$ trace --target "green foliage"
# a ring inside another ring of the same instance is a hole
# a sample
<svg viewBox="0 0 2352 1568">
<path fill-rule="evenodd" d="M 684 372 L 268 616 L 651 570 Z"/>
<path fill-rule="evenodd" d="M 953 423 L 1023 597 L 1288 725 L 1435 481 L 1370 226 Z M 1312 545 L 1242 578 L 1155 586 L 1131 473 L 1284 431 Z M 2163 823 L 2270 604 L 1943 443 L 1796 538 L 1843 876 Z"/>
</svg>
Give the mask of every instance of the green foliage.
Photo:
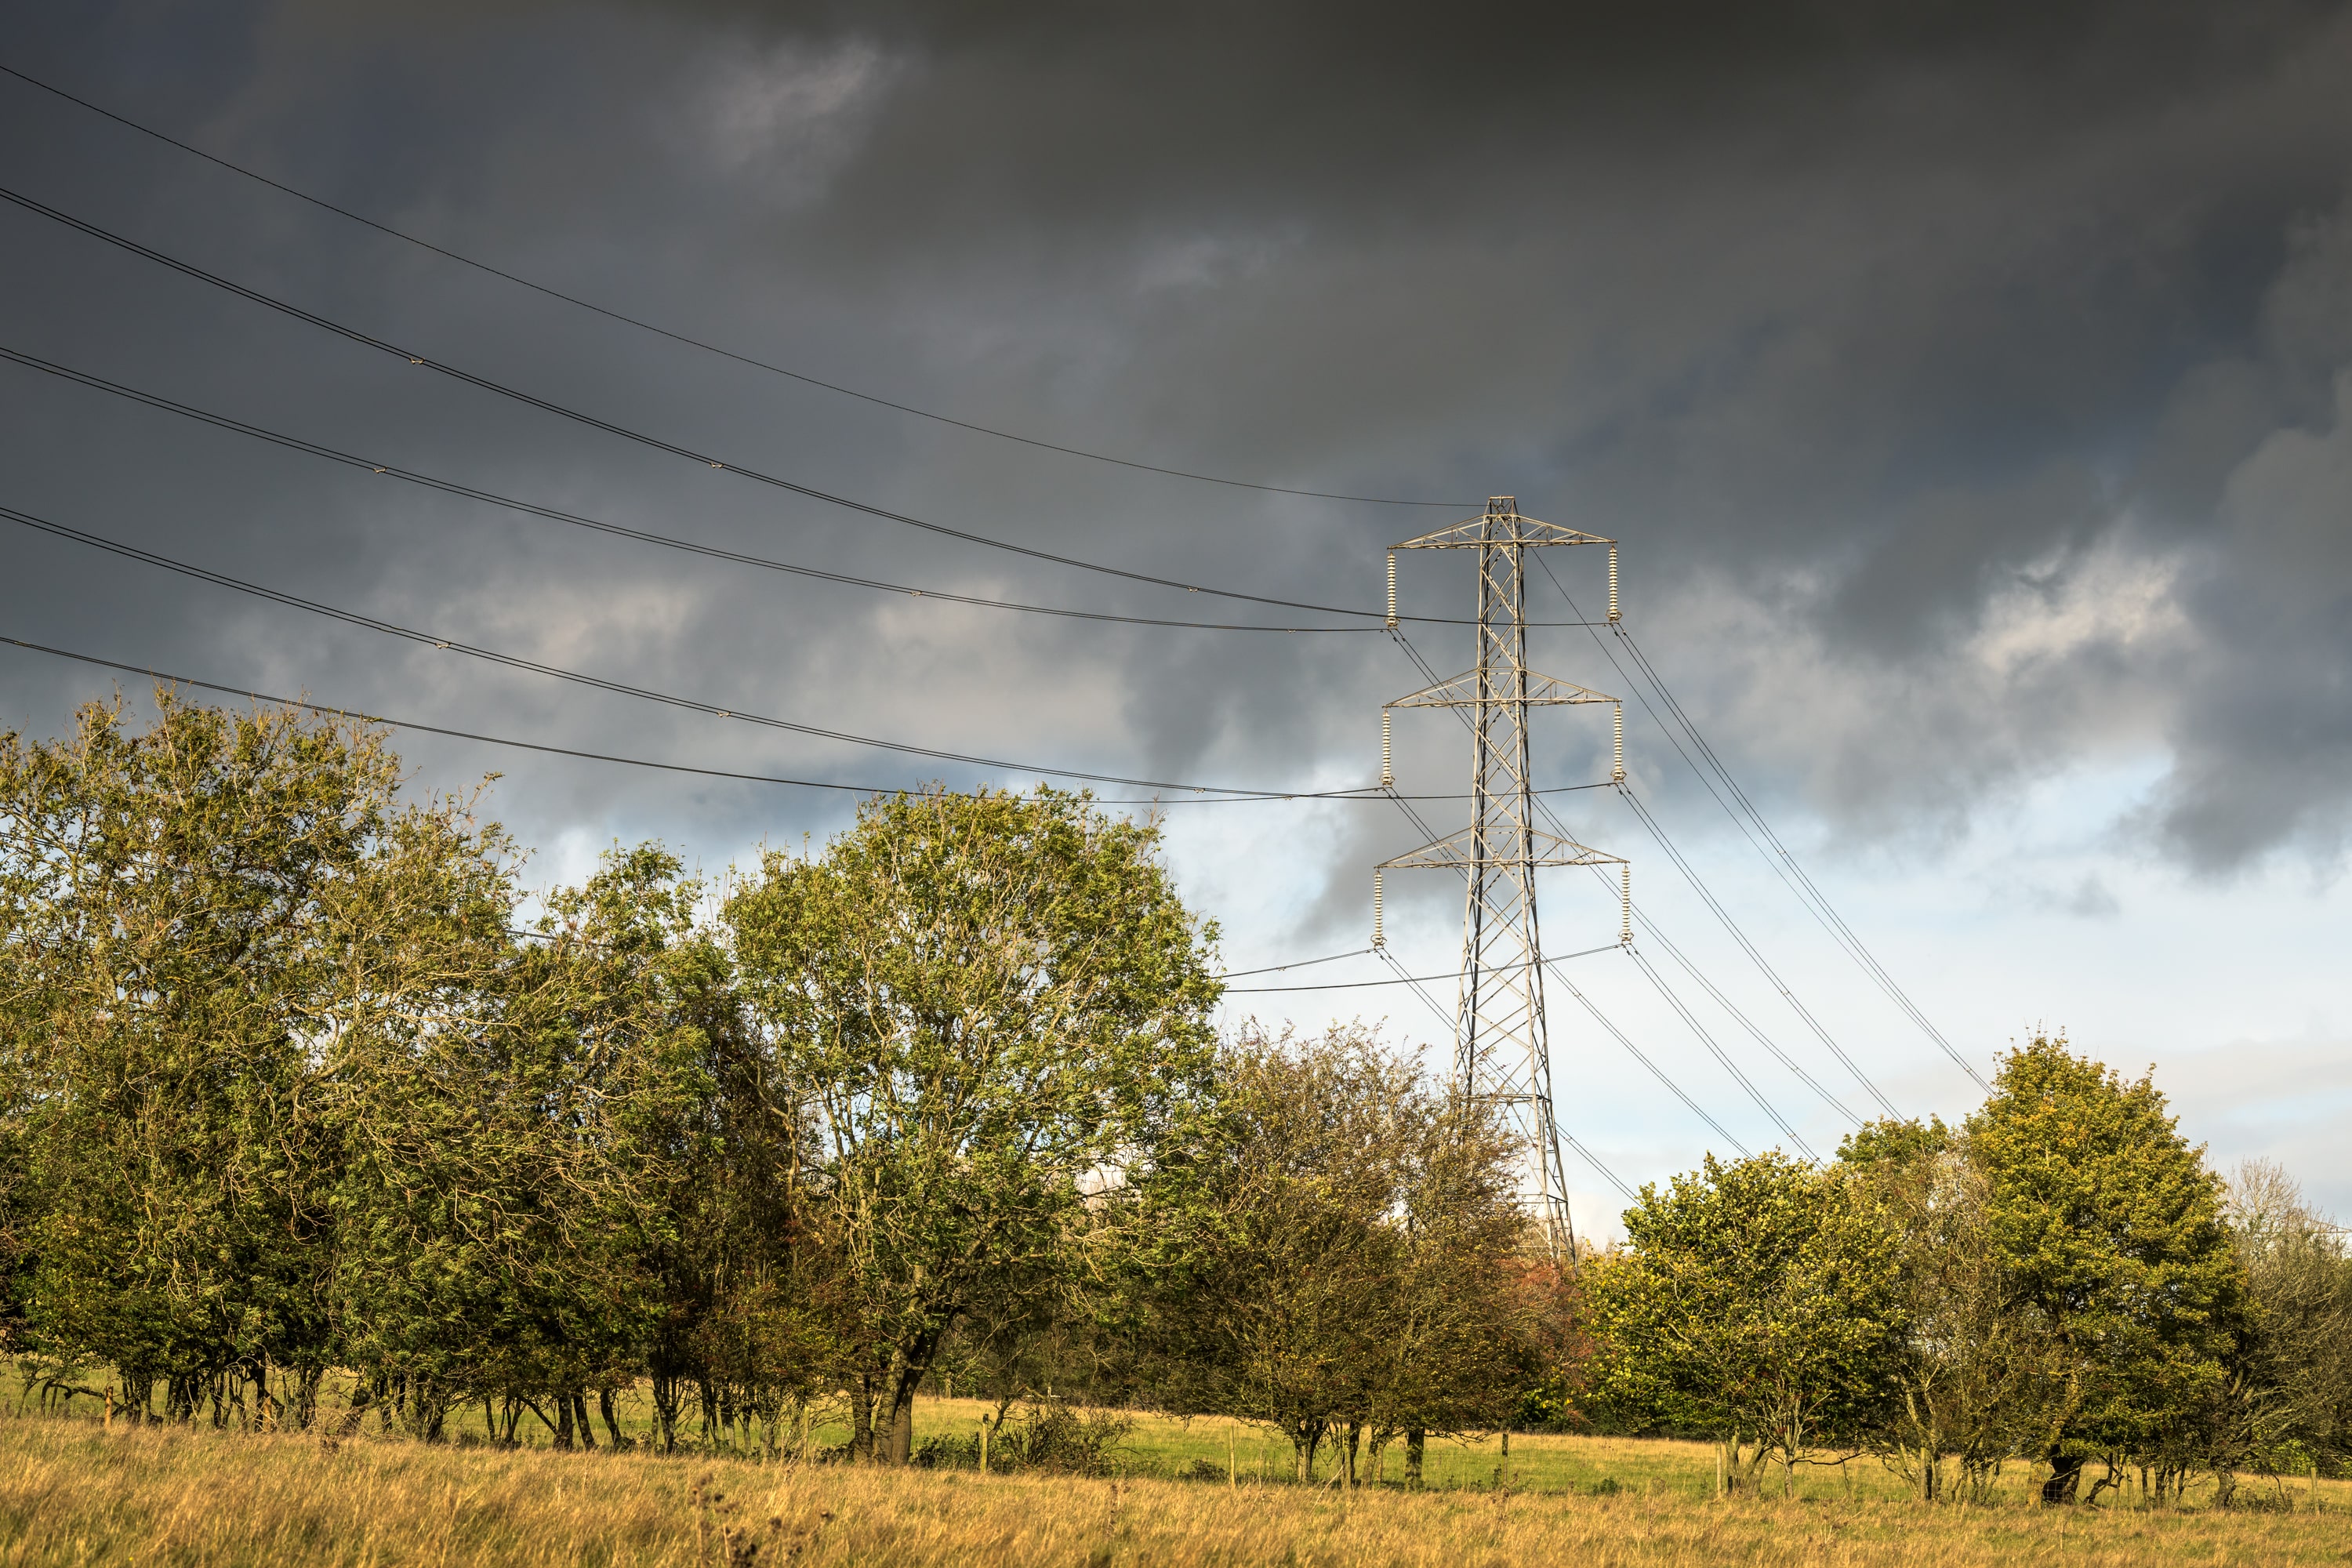
<svg viewBox="0 0 2352 1568">
<path fill-rule="evenodd" d="M 1340 1436 L 1351 1472 L 1360 1443 L 1379 1449 L 1402 1432 L 1488 1430 L 1507 1422 L 1534 1371 L 1543 1296 L 1523 1252 L 1529 1238 L 1512 1189 L 1515 1153 L 1491 1105 L 1461 1103 L 1386 1053 L 1361 1029 L 1335 1028 L 1314 1039 L 1245 1031 L 1223 1058 L 1220 1112 L 1199 1125 L 1188 1159 L 1167 1163 L 1141 1195 L 1139 1221 L 1164 1239 L 1152 1280 L 1157 1398 L 1178 1411 L 1234 1415 L 1276 1427 L 1290 1439 L 1302 1477 L 1328 1437 Z"/>
<path fill-rule="evenodd" d="M 501 1397 L 512 1415 L 527 1395 L 548 1390 L 568 1403 L 581 1389 L 632 1378 L 660 1312 L 649 1255 L 677 1234 L 667 1187 L 684 1131 L 709 1087 L 700 1070 L 702 1037 L 670 981 L 695 969 L 692 886 L 677 884 L 675 858 L 652 847 L 612 857 L 585 888 L 552 894 L 546 940 L 482 951 L 458 1011 L 353 1041 L 343 1082 L 353 1157 L 340 1194 L 346 1217 L 338 1260 L 340 1296 L 351 1362 L 402 1394 L 409 1419 L 431 1432 L 451 1399 Z"/>
<path fill-rule="evenodd" d="M 2276 1166 L 2256 1161 L 2240 1168 L 2225 1210 L 2234 1251 L 2246 1268 L 2250 1307 L 2239 1333 L 2223 1393 L 2212 1408 L 2211 1461 L 2219 1468 L 2294 1473 L 2340 1469 L 2352 1455 L 2352 1266 L 2341 1233 L 2313 1212 L 2293 1183 Z"/>
<path fill-rule="evenodd" d="M 908 1458 L 909 1401 L 950 1331 L 965 1317 L 1024 1313 L 1085 1265 L 1089 1186 L 1143 1158 L 1211 1085 L 1214 1046 L 1206 1016 L 1219 992 L 1205 956 L 1214 933 L 1185 910 L 1155 855 L 1157 826 L 1109 819 L 1078 797 L 1042 790 L 1037 795 L 903 795 L 867 802 L 855 827 L 815 859 L 768 855 L 761 877 L 727 904 L 745 1003 L 773 1050 L 783 1082 L 809 1110 L 806 1190 L 834 1257 L 841 1334 L 854 1359 L 859 1447 Z"/>
<path fill-rule="evenodd" d="M 1872 1446 L 1927 1500 L 1983 1500 L 2004 1462 L 2045 1452 L 2074 1408 L 2080 1389 L 2074 1359 L 2048 1320 L 2023 1294 L 1990 1238 L 1990 1182 L 1959 1140 L 1940 1126 L 1888 1122 L 1851 1138 L 1842 1156 L 1882 1210 L 1896 1239 L 1904 1330 L 1887 1369 L 1888 1394 L 1867 1434 Z"/>
<path fill-rule="evenodd" d="M 1864 1188 L 1836 1168 L 1823 1170 L 1769 1153 L 1726 1165 L 1708 1156 L 1700 1173 L 1678 1177 L 1663 1192 L 1652 1184 L 1625 1215 L 1626 1247 L 1587 1267 L 1599 1395 L 1621 1412 L 1648 1412 L 1662 1424 L 1731 1440 L 1757 1439 L 1754 1465 L 1772 1452 L 1793 1463 L 1809 1446 L 1853 1440 L 1879 1406 L 1885 1371 L 1905 1327 L 1895 1245 L 1884 1216 Z"/>
<path fill-rule="evenodd" d="M 292 1367 L 303 1400 L 335 1352 L 332 1195 L 347 1156 L 335 1086 L 346 1048 L 414 1012 L 429 1011 L 446 968 L 436 952 L 453 927 L 497 915 L 477 883 L 499 881 L 496 831 L 473 828 L 456 802 L 396 806 L 397 763 L 373 731 L 273 709 L 234 717 L 164 695 L 153 727 L 126 733 L 118 709 L 86 708 L 70 741 L 44 745 L 0 736 L 0 900 L 5 900 L 5 1041 L 19 1177 L 38 1212 L 24 1239 L 23 1314 L 34 1345 L 118 1365 L 135 1388 L 164 1378 L 170 1407 L 189 1414 L 201 1388 L 252 1381 L 262 1414 L 274 1415 L 266 1368 Z M 451 860 L 478 869 L 472 878 L 440 874 Z"/>
<path fill-rule="evenodd" d="M 1864 1169 L 1909 1166 L 1951 1151 L 1956 1137 L 1938 1117 L 1931 1116 L 1925 1121 L 1889 1118 L 1864 1124 L 1843 1139 L 1837 1156 L 1839 1163 Z"/>
<path fill-rule="evenodd" d="M 2155 1091 L 2041 1038 L 2008 1057 L 1992 1096 L 1962 1126 L 1887 1120 L 1856 1130 L 1826 1169 L 1765 1155 L 1650 1186 L 1625 1217 L 1628 1243 L 1567 1273 L 1536 1255 L 1515 1196 L 1519 1157 L 1490 1105 L 1458 1100 L 1360 1029 L 1214 1038 L 1213 928 L 1187 910 L 1158 858 L 1158 826 L 1106 817 L 1083 795 L 879 797 L 819 856 L 772 856 L 722 906 L 660 845 L 614 848 L 583 886 L 546 890 L 536 931 L 520 935 L 513 849 L 464 799 L 402 799 L 397 762 L 373 730 L 292 710 L 220 712 L 164 693 L 143 731 L 96 706 L 58 742 L 0 736 L 0 1343 L 67 1382 L 104 1363 L 131 1418 L 310 1424 L 330 1368 L 358 1373 L 352 1407 L 434 1439 L 459 1404 L 478 1402 L 498 1439 L 532 1414 L 564 1445 L 621 1440 L 613 1392 L 649 1380 L 658 1443 L 765 1444 L 845 1385 L 859 1456 L 909 1460 L 913 1392 L 931 1373 L 1011 1404 L 1073 1384 L 1279 1428 L 1306 1475 L 1327 1448 L 1350 1479 L 1402 1436 L 1414 1474 L 1424 1436 L 1587 1417 L 1727 1437 L 1743 1478 L 1827 1446 L 1874 1449 L 1925 1498 L 1982 1499 L 2004 1462 L 2047 1457 L 2050 1500 L 2077 1500 L 2086 1459 L 2177 1498 L 2189 1474 L 2338 1468 L 2352 1459 L 2352 1257 L 2278 1172 L 2251 1167 L 2226 1195 Z M 1001 1463 L 1099 1465 L 1112 1429 L 1053 1409 L 999 1435 Z"/>
<path fill-rule="evenodd" d="M 2224 1224 L 2221 1184 L 2181 1136 L 2150 1078 L 2130 1081 L 2067 1050 L 2063 1040 L 2037 1038 L 2006 1058 L 1990 1098 L 1965 1126 L 1969 1152 L 1988 1181 L 1985 1237 L 2020 1300 L 2033 1309 L 2074 1359 L 2079 1394 L 2053 1447 L 2065 1492 L 2083 1457 L 2124 1453 L 2177 1469 L 2202 1459 L 2207 1410 L 2221 1391 L 2246 1305 L 2246 1277 Z"/>
</svg>

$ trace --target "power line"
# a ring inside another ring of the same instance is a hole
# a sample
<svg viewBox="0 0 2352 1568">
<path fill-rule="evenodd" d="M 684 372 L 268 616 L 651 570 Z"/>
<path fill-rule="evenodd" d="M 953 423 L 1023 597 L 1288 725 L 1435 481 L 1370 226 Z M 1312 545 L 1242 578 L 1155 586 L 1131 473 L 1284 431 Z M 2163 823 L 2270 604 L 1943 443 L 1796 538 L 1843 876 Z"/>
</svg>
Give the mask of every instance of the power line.
<svg viewBox="0 0 2352 1568">
<path fill-rule="evenodd" d="M 919 793 L 906 784 L 865 784 L 740 772 L 596 752 L 457 729 L 269 693 L 0 635 L 0 643 L 88 665 L 145 677 L 174 685 L 404 731 L 577 759 L 733 781 L 877 795 Z M 1376 791 L 1360 793 L 1301 794 L 1279 796 L 1229 795 L 1153 797 L 1092 797 L 1097 805 L 1153 806 L 1263 804 L 1269 800 L 1371 801 L 1381 797 Z M 976 792 L 942 790 L 935 793 L 971 799 Z M 1462 798 L 1455 796 L 1415 796 L 1422 799 Z"/>
<path fill-rule="evenodd" d="M 1897 984 L 1830 902 L 1778 837 L 1682 708 L 1629 631 L 1621 626 L 1613 628 L 1667 706 L 1778 856 L 1778 860 L 1748 834 L 1751 843 L 1847 953 L 1896 1005 L 1980 1088 L 1990 1092 L 1990 1085 Z M 1746 826 L 1735 814 L 1733 819 L 1746 835 Z"/>
<path fill-rule="evenodd" d="M 1629 946 L 1625 951 L 1715 1058 L 1783 1134 L 1791 1140 L 1809 1161 L 1817 1157 L 1814 1151 L 1744 1073 L 1639 951 Z"/>
<path fill-rule="evenodd" d="M 1627 784 L 1620 784 L 1619 792 L 1677 868 L 1750 960 L 1822 1044 L 1890 1117 L 1900 1115 L 1886 1096 L 1797 997 L 1714 894 Z M 1596 630 L 1587 633 L 1684 760 L 1696 771 L 1696 764 L 1660 719 L 1638 683 L 1633 680 Z M 1545 563 L 1547 575 L 1573 613 L 1580 615 L 1572 597 Z M 1713 785 L 1701 773 L 1701 781 L 1713 794 Z"/>
<path fill-rule="evenodd" d="M 1559 1136 L 1590 1165 L 1604 1178 L 1616 1192 L 1629 1203 L 1638 1202 L 1638 1194 L 1582 1143 L 1564 1129 L 1560 1129 Z"/>
<path fill-rule="evenodd" d="M 854 512 L 988 548 L 1119 579 L 1245 602 L 1323 614 L 1385 618 L 1385 611 L 1346 608 L 1221 589 L 1109 565 L 1019 544 L 907 514 L 717 458 L 706 452 L 572 407 L 407 349 L 313 311 L 234 281 L 2 186 L 0 199 L 98 240 L 348 341 L 476 388 L 634 444 Z M 1416 623 L 1460 624 L 1451 618 L 1415 616 Z"/>
<path fill-rule="evenodd" d="M 1744 1157 L 1748 1157 L 1751 1152 L 1709 1114 L 1612 1022 L 1573 983 L 1555 969 L 1554 973 L 1573 998 L 1631 1055 L 1680 1101 Z"/>
<path fill-rule="evenodd" d="M 1228 988 L 1227 994 L 1262 994 L 1280 992 L 1302 992 L 1376 987 L 1403 984 L 1414 984 L 1463 977 L 1468 971 L 1459 971 L 1447 973 L 1400 977 L 1391 979 L 1314 984 Z M 1614 950 L 1619 944 L 1610 943 L 1601 946 L 1534 960 L 1535 964 L 1555 963 Z M 1489 966 L 1486 973 L 1492 973 L 1500 966 Z"/>
<path fill-rule="evenodd" d="M 1654 940 L 1756 1041 L 1843 1118 L 1859 1127 L 1864 1121 L 1759 1029 L 1664 933 L 1638 906 L 1633 916 L 1647 936 Z"/>
<path fill-rule="evenodd" d="M 1369 947 L 1318 958 L 1292 961 L 1288 963 L 1247 971 L 1229 972 L 1215 978 L 1227 980 L 1313 966 L 1370 954 L 1374 950 Z"/>
<path fill-rule="evenodd" d="M 1198 622 L 1034 605 L 907 585 L 793 563 L 611 522 L 385 463 L 170 399 L 0 344 L 0 359 L 162 411 L 350 468 L 539 518 L 725 562 L 892 594 L 982 607 L 1076 619 L 1187 629 L 1295 633 L 1364 633 L 1381 629 L 1375 626 L 1304 626 Z"/>
<path fill-rule="evenodd" d="M 608 692 L 766 728 L 1008 772 L 1255 799 L 1331 797 L 1360 792 L 1283 791 L 1189 784 L 1010 762 L 852 733 L 746 711 L 600 677 L 444 637 L 236 578 L 9 508 L 0 507 L 0 519 L 194 578 L 404 640 Z"/>
<path fill-rule="evenodd" d="M 1705 1030 L 1697 1026 L 1696 1019 L 1664 980 L 1644 963 L 1643 967 L 1659 991 L 1693 1027 L 1708 1048 L 1765 1111 L 1768 1117 L 1802 1148 L 1803 1142 L 1772 1104 L 1730 1060 L 1728 1057 Z M 1722 1136 L 1729 1139 L 1731 1134 L 1697 1107 L 1696 1103 L 1633 1046 L 1630 1040 L 1599 1012 L 1596 1006 L 1562 976 L 1562 984 L 1567 984 L 1579 1002 L 1630 1052 L 1663 1083 Z M 1433 685 L 1441 682 L 1433 668 L 1401 628 L 1390 628 L 1392 639 L 1427 681 Z M 1573 838 L 1563 823 L 1550 810 L 1548 802 L 1539 800 L 1535 804 L 1562 837 Z M 1593 867 L 1594 875 L 1607 884 L 1606 874 L 1600 867 Z M 1459 721 L 1467 725 L 1468 719 L 1458 709 L 1453 710 Z M 1748 1151 L 1735 1140 L 1731 1140 L 1744 1155 Z M 1549 569 L 1538 552 L 1538 560 Z"/>
<path fill-rule="evenodd" d="M 1045 440 L 958 418 L 858 390 L 727 348 L 528 279 L 410 234 L 232 162 L 2 63 L 0 72 L 133 131 L 310 205 L 467 268 L 623 324 L 719 357 L 835 394 L 952 427 L 1045 450 L 1136 470 L 1249 490 L 1349 502 L 1416 508 L 1459 508 L 1476 503 L 1344 494 L 1245 480 L 1129 459 Z"/>
<path fill-rule="evenodd" d="M 1843 1062 L 1889 1116 L 1900 1115 L 1887 1098 L 1837 1044 L 1819 1020 L 1785 983 L 1706 885 L 1639 796 L 1626 784 L 1619 785 L 1620 794 L 1648 831 L 1760 971 L 1812 1033 Z"/>
</svg>

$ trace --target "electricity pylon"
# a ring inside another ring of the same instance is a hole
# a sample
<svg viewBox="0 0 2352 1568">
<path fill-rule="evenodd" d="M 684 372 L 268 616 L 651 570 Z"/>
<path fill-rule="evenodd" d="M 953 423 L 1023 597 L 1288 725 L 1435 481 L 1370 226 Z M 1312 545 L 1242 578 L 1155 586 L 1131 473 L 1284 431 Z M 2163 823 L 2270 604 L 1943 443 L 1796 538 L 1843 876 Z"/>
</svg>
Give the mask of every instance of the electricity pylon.
<svg viewBox="0 0 2352 1568">
<path fill-rule="evenodd" d="M 1477 657 L 1475 668 L 1383 706 L 1381 785 L 1392 786 L 1391 715 L 1398 707 L 1469 709 L 1474 753 L 1471 826 L 1381 863 L 1375 870 L 1375 946 L 1381 945 L 1381 877 L 1385 868 L 1450 868 L 1464 873 L 1467 885 L 1452 1085 L 1455 1093 L 1499 1103 L 1523 1148 L 1528 1187 L 1520 1194 L 1557 1258 L 1573 1261 L 1574 1241 L 1553 1098 L 1534 872 L 1538 867 L 1616 865 L 1624 900 L 1622 940 L 1630 940 L 1630 869 L 1622 859 L 1536 826 L 1527 716 L 1531 706 L 1614 704 L 1614 777 L 1623 778 L 1621 700 L 1528 668 L 1524 552 L 1532 548 L 1603 543 L 1609 547 L 1609 620 L 1616 620 L 1616 542 L 1519 515 L 1514 497 L 1491 497 L 1482 516 L 1406 541 L 1389 551 L 1388 626 L 1396 626 L 1396 551 L 1418 548 L 1477 552 Z"/>
</svg>

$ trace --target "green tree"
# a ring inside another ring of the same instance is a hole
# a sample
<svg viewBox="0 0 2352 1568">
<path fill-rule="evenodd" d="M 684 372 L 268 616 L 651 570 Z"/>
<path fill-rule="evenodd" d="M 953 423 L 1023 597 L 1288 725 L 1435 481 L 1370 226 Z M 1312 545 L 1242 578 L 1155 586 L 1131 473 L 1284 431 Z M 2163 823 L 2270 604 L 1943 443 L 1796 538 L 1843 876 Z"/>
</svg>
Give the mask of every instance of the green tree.
<svg viewBox="0 0 2352 1568">
<path fill-rule="evenodd" d="M 1855 1440 L 1884 1394 L 1886 1370 L 1905 1328 L 1896 1239 L 1864 1186 L 1843 1171 L 1791 1162 L 1775 1152 L 1726 1165 L 1709 1155 L 1699 1173 L 1677 1176 L 1664 1192 L 1651 1184 L 1624 1215 L 1626 1247 L 1586 1267 L 1600 1395 L 1621 1411 L 1645 1412 L 1670 1426 L 1708 1432 L 1730 1446 L 1735 1484 L 1753 1486 L 1770 1455 L 1793 1467 L 1812 1446 Z M 1748 1437 L 1757 1441 L 1751 1458 L 1740 1458 Z"/>
<path fill-rule="evenodd" d="M 856 1451 L 903 1463 L 910 1455 L 913 1395 L 949 1332 L 968 1313 L 1012 1314 L 1016 1303 L 1064 1288 L 1094 1230 L 1088 1197 L 1148 1159 L 1170 1121 L 1209 1088 L 1214 1045 L 1207 1016 L 1220 991 L 1206 956 L 1214 930 L 1190 914 L 1157 860 L 1158 826 L 1108 818 L 1080 795 L 907 795 L 867 801 L 853 828 L 812 859 L 775 853 L 726 907 L 747 1005 L 772 1044 L 781 1078 L 812 1119 L 804 1180 L 814 1220 L 834 1258 L 838 1333 L 848 1351 Z"/>
<path fill-rule="evenodd" d="M 339 1254 L 339 1300 L 351 1358 L 417 1434 L 434 1439 L 454 1401 L 481 1398 L 493 1432 L 510 1441 L 524 1412 L 535 1414 L 562 1447 L 593 1443 L 585 1394 L 599 1391 L 609 1434 L 619 1441 L 609 1394 L 638 1374 L 664 1321 L 662 1262 L 677 1255 L 679 1174 L 709 1092 L 707 1035 L 688 994 L 707 982 L 711 961 L 690 925 L 698 889 L 678 879 L 676 858 L 653 845 L 610 856 L 584 888 L 552 892 L 539 939 L 512 942 L 503 921 L 447 1014 L 409 1016 L 348 1045 L 340 1079 L 351 1159 L 339 1192 L 345 1230 Z"/>
<path fill-rule="evenodd" d="M 2248 1162 L 2231 1184 L 2226 1213 L 2233 1248 L 2247 1272 L 2249 1305 L 2213 1415 L 2211 1460 L 2227 1484 L 2231 1471 L 2241 1468 L 2273 1473 L 2338 1469 L 2352 1454 L 2352 1257 L 2347 1257 L 2340 1232 L 2316 1214 L 2280 1167 L 2266 1162 Z"/>
<path fill-rule="evenodd" d="M 2079 1381 L 2078 1400 L 2047 1454 L 2053 1469 L 2042 1494 L 2051 1502 L 2074 1500 L 2087 1458 L 2133 1458 L 2154 1468 L 2161 1493 L 2200 1461 L 2245 1310 L 2245 1275 L 2224 1223 L 2221 1184 L 2179 1131 L 2150 1077 L 2130 1081 L 2069 1051 L 2063 1039 L 2038 1037 L 2005 1058 L 1991 1095 L 1965 1126 L 1969 1151 L 1987 1179 L 1986 1230 L 1994 1261 L 2064 1348 Z"/>
<path fill-rule="evenodd" d="M 154 723 L 134 733 L 118 706 L 84 708 L 71 739 L 48 744 L 0 736 L 0 1030 L 14 1099 L 16 1178 L 29 1195 L 22 1298 L 28 1337 L 46 1353 L 117 1366 L 137 1409 L 160 1378 L 168 1414 L 186 1419 L 209 1396 L 215 1419 L 304 1419 L 338 1347 L 333 1314 L 334 1188 L 345 1153 L 331 1092 L 344 1045 L 421 1007 L 449 980 L 437 932 L 467 912 L 436 897 L 500 847 L 454 800 L 397 803 L 398 763 L 373 730 L 282 708 L 234 714 L 189 704 L 163 690 Z"/>
<path fill-rule="evenodd" d="M 1983 1500 L 2001 1464 L 2022 1455 L 2044 1453 L 2073 1408 L 2080 1388 L 2071 1360 L 2045 1318 L 2020 1292 L 1990 1238 L 1989 1182 L 1953 1131 L 1934 1120 L 1873 1122 L 1846 1138 L 1839 1155 L 1886 1216 L 1897 1237 L 1903 1331 L 1886 1366 L 1890 1389 L 1867 1434 L 1885 1459 L 1910 1479 L 1923 1500 Z M 1958 1466 L 1957 1485 L 1948 1485 L 1948 1462 Z"/>
<path fill-rule="evenodd" d="M 1529 1238 L 1513 1192 L 1513 1150 L 1492 1105 L 1454 1100 L 1359 1027 L 1334 1027 L 1318 1037 L 1268 1037 L 1251 1026 L 1222 1058 L 1219 1114 L 1199 1124 L 1200 1146 L 1143 1193 L 1137 1220 L 1164 1244 L 1151 1260 L 1157 1398 L 1183 1413 L 1222 1414 L 1275 1427 L 1292 1442 L 1296 1476 L 1310 1479 L 1319 1449 L 1336 1442 L 1341 1475 L 1352 1483 L 1367 1441 L 1376 1458 L 1398 1435 L 1496 1428 L 1512 1417 L 1533 1365 L 1538 1300 L 1523 1251 Z"/>
</svg>

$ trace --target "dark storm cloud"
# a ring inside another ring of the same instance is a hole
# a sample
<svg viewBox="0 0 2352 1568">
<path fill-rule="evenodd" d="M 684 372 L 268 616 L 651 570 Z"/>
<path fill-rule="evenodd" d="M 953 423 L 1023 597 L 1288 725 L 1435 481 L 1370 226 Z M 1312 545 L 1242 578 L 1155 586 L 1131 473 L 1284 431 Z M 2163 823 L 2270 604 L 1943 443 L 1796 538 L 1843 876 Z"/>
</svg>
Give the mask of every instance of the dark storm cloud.
<svg viewBox="0 0 2352 1568">
<path fill-rule="evenodd" d="M 1949 830 L 1992 791 L 2082 758 L 2167 747 L 2172 771 L 2136 821 L 2188 864 L 2223 870 L 2285 845 L 2336 852 L 2352 741 L 2347 431 L 2336 386 L 2352 362 L 2352 247 L 2346 236 L 2352 30 L 2339 6 L 1463 7 L 949 5 L 119 9 L 41 18 L 8 58 L 303 185 L 524 271 L 858 386 L 1080 446 L 1297 485 L 1470 498 L 1513 489 L 1530 512 L 1624 537 L 1635 625 L 1756 779 L 1870 835 Z M 1377 638 L 1183 634 L 1024 620 L 701 567 L 351 479 L 7 370 L 7 501 L 299 591 L 722 702 L 992 754 L 1251 784 L 1361 776 L 1379 701 L 1418 682 Z M 615 419 L 959 526 L 1139 569 L 1324 602 L 1374 603 L 1381 545 L 1443 517 L 1189 486 L 929 426 L 650 342 L 308 211 L 4 83 L 7 184 L 264 287 Z M 677 465 L 383 363 L 15 214 L 0 214 L 5 341 L 197 403 L 530 498 L 824 566 L 975 591 L 1166 615 L 1171 595 L 879 526 Z M 880 780 L 947 771 L 741 732 L 401 650 L 43 541 L 9 540 L 8 617 L 52 641 L 601 748 Z M 837 820 L 838 808 L 522 761 L 506 804 L 537 824 L 703 822 L 717 841 Z M 1460 574 L 1413 563 L 1410 605 L 1457 610 Z M 1542 655 L 1562 675 L 1612 685 L 1591 647 L 1559 635 Z M 18 713 L 84 683 L 11 662 Z M 1566 724 L 1549 742 L 1562 773 L 1589 765 L 1593 738 Z M 1339 830 L 1328 853 L 1360 861 L 1388 829 Z M 1464 650 L 1434 627 L 1418 636 L 1448 674 Z M 441 769 L 482 765 L 480 752 L 425 747 Z"/>
</svg>

